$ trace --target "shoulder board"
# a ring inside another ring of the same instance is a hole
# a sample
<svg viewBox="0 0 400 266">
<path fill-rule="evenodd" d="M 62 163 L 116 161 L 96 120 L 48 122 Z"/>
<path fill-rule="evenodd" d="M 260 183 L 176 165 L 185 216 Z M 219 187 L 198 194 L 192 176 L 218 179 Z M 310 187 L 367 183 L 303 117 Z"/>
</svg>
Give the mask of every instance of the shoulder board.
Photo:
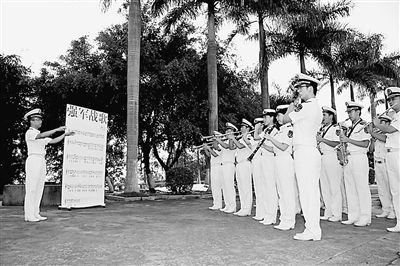
<svg viewBox="0 0 400 266">
<path fill-rule="evenodd" d="M 365 125 L 368 123 L 366 121 L 362 120 L 359 122 L 359 125 Z"/>
</svg>

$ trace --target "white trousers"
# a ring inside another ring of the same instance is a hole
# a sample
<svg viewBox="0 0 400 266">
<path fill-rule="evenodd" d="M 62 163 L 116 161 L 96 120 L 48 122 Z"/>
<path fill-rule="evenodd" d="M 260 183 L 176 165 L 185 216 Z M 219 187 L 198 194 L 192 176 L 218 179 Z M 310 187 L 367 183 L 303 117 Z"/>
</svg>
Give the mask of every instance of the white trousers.
<svg viewBox="0 0 400 266">
<path fill-rule="evenodd" d="M 392 213 L 393 211 L 392 196 L 390 190 L 389 181 L 387 172 L 385 159 L 375 158 L 374 162 L 375 176 L 378 188 L 378 194 L 380 201 L 382 205 L 382 211 L 386 213 Z"/>
<path fill-rule="evenodd" d="M 284 153 L 275 157 L 276 177 L 278 197 L 279 197 L 280 217 L 280 225 L 291 227 L 294 227 L 295 223 L 296 209 L 296 193 L 297 187 L 295 179 L 294 166 L 293 159 L 289 153 Z"/>
<path fill-rule="evenodd" d="M 320 178 L 321 192 L 324 202 L 325 206 L 325 211 L 324 216 L 333 217 L 331 216 L 342 218 L 342 193 L 341 191 L 343 171 L 336 154 L 337 153 L 331 153 L 323 154 L 321 157 L 321 174 Z"/>
<path fill-rule="evenodd" d="M 265 155 L 261 156 L 261 160 L 262 174 L 261 184 L 263 188 L 264 194 L 262 194 L 262 199 L 263 203 L 262 205 L 264 209 L 262 218 L 263 218 L 267 221 L 275 223 L 277 214 L 278 204 L 278 195 L 276 179 L 276 174 L 277 172 L 275 166 L 275 157 L 271 155 Z"/>
<path fill-rule="evenodd" d="M 252 166 L 250 161 L 246 160 L 247 161 L 239 162 L 236 166 L 236 177 L 239 195 L 240 201 L 240 211 L 250 215 L 251 212 L 253 199 L 252 188 Z"/>
<path fill-rule="evenodd" d="M 223 177 L 223 195 L 225 204 L 225 208 L 230 211 L 236 211 L 236 193 L 234 185 L 234 181 L 235 167 L 234 163 L 223 163 L 222 167 Z"/>
<path fill-rule="evenodd" d="M 39 215 L 40 209 L 40 205 L 42 197 L 43 192 L 46 173 L 46 164 L 44 156 L 34 155 L 30 155 L 27 159 L 25 165 L 26 174 L 25 189 L 25 195 L 24 206 L 25 220 L 31 220 L 35 219 Z"/>
<path fill-rule="evenodd" d="M 348 204 L 348 220 L 353 221 L 359 221 L 362 223 L 366 222 L 371 223 L 371 210 L 372 206 L 371 197 L 369 186 L 369 168 L 367 155 L 362 153 L 353 153 L 348 156 L 348 164 L 344 168 L 344 174 L 345 186 Z"/>
<path fill-rule="evenodd" d="M 295 171 L 298 185 L 300 202 L 305 220 L 305 230 L 317 237 L 321 235 L 320 218 L 320 199 L 319 178 L 321 170 L 321 156 L 317 148 L 304 146 L 295 150 L 294 157 Z"/>
<path fill-rule="evenodd" d="M 400 226 L 400 179 L 399 154 L 399 150 L 392 152 L 387 152 L 386 157 L 386 164 L 389 181 L 389 184 L 392 197 L 393 201 L 393 205 L 397 219 L 397 226 Z"/>
<path fill-rule="evenodd" d="M 263 162 L 260 155 L 259 157 L 253 159 L 252 161 L 253 173 L 253 182 L 256 200 L 256 207 L 255 216 L 261 219 L 265 217 L 266 213 L 266 206 L 265 208 L 266 200 L 266 190 L 264 186 L 263 177 L 264 179 L 263 172 Z"/>
<path fill-rule="evenodd" d="M 213 200 L 213 207 L 218 208 L 222 208 L 222 187 L 223 179 L 222 172 L 222 168 L 221 164 L 214 164 L 216 165 L 211 165 L 211 189 Z"/>
</svg>

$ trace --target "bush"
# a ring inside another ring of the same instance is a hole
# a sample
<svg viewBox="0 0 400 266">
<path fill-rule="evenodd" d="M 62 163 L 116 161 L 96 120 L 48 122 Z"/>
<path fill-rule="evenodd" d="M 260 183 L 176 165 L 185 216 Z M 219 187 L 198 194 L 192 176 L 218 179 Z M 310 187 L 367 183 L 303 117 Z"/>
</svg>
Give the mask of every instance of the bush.
<svg viewBox="0 0 400 266">
<path fill-rule="evenodd" d="M 192 188 L 194 181 L 194 176 L 193 172 L 189 169 L 185 167 L 174 167 L 167 171 L 166 176 L 166 187 L 170 189 L 174 194 L 184 194 L 190 191 Z"/>
</svg>

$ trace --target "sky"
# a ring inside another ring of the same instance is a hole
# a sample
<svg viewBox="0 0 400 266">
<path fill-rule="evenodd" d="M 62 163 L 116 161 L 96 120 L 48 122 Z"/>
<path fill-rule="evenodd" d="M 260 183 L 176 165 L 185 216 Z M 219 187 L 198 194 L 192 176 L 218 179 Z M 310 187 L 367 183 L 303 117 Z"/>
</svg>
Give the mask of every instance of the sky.
<svg viewBox="0 0 400 266">
<path fill-rule="evenodd" d="M 31 68 L 34 74 L 38 74 L 45 61 L 56 61 L 59 56 L 64 54 L 70 46 L 71 41 L 87 34 L 92 41 L 99 32 L 114 24 L 124 23 L 125 17 L 117 12 L 122 4 L 123 0 L 114 0 L 108 12 L 102 12 L 99 0 L 0 0 L 0 53 L 7 55 L 16 54 L 20 56 L 23 65 Z M 379 33 L 384 36 L 383 54 L 399 51 L 400 35 L 399 15 L 400 11 L 400 0 L 353 0 L 353 7 L 349 16 L 341 21 L 365 34 Z M 291 56 L 272 62 L 269 73 L 270 84 L 275 83 L 286 89 L 289 79 L 299 72 L 299 63 L 295 57 Z M 238 65 L 239 69 L 256 67 L 258 60 L 258 44 L 240 37 L 233 41 L 232 47 L 238 55 L 239 60 Z M 345 91 L 337 97 L 337 108 L 339 120 L 346 118 L 344 113 L 345 107 L 343 103 L 349 99 L 349 92 Z M 318 98 L 321 105 L 330 105 L 329 84 L 321 89 Z M 229 26 L 219 31 L 219 35 L 223 40 L 229 31 Z M 307 69 L 312 69 L 318 66 L 313 62 L 307 59 L 306 64 Z M 363 112 L 363 117 L 368 120 L 368 112 Z M 362 102 L 368 107 L 368 98 Z M 378 107 L 378 112 L 381 112 L 383 107 Z M 329 0 L 320 0 L 326 2 Z"/>
</svg>

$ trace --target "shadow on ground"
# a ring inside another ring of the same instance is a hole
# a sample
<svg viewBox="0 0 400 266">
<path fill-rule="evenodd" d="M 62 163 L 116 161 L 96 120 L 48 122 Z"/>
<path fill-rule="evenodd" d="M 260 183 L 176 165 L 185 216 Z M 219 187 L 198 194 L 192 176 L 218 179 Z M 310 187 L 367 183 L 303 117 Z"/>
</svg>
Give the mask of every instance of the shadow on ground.
<svg viewBox="0 0 400 266">
<path fill-rule="evenodd" d="M 399 263 L 399 248 L 400 234 L 386 232 L 386 227 L 394 226 L 395 220 L 379 219 L 374 218 L 370 226 L 361 228 L 323 221 L 321 224 L 323 232 L 323 240 L 314 242 L 302 242 L 291 239 L 295 233 L 304 231 L 304 219 L 298 214 L 295 230 L 283 232 L 276 230 L 271 226 L 265 226 L 248 217 L 238 217 L 218 211 L 211 211 L 206 208 L 211 205 L 211 199 L 188 199 L 184 200 L 169 200 L 126 202 L 108 202 L 106 208 L 75 209 L 71 211 L 49 208 L 43 209 L 42 215 L 49 217 L 48 221 L 36 223 L 23 222 L 23 207 L 0 207 L 0 227 L 0 265 L 7 265 L 283 265 L 309 265 L 314 264 L 327 265 L 357 265 L 361 264 L 384 265 Z"/>
</svg>

